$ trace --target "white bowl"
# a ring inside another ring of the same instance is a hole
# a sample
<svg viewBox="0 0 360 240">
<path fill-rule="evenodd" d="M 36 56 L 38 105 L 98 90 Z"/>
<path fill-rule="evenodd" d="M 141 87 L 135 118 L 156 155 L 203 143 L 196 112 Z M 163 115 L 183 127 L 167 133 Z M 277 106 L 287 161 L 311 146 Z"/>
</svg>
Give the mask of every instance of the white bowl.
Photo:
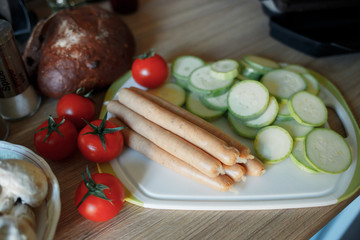
<svg viewBox="0 0 360 240">
<path fill-rule="evenodd" d="M 34 209 L 36 216 L 37 226 L 35 230 L 36 231 L 37 239 L 44 240 L 53 239 L 56 231 L 56 229 L 60 215 L 61 208 L 60 195 L 60 191 L 58 181 L 55 176 L 47 162 L 43 158 L 39 156 L 29 149 L 25 147 L 20 145 L 16 145 L 5 141 L 0 141 L 0 161 L 4 159 L 21 159 L 32 163 L 39 167 L 44 173 L 47 176 L 49 187 L 48 193 L 44 201 L 40 207 Z"/>
</svg>

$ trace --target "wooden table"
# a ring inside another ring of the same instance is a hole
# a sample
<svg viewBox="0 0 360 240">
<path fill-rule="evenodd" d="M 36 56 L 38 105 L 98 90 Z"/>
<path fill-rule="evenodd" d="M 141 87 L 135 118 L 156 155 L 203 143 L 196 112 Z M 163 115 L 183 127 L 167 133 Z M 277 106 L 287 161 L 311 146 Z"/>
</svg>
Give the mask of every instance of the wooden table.
<svg viewBox="0 0 360 240">
<path fill-rule="evenodd" d="M 209 61 L 225 58 L 237 59 L 248 53 L 257 54 L 280 61 L 300 64 L 318 71 L 326 76 L 335 84 L 345 97 L 358 123 L 360 119 L 360 54 L 355 54 L 316 58 L 301 53 L 269 37 L 268 17 L 263 14 L 259 1 L 237 0 L 185 0 L 179 1 L 157 0 L 140 0 L 138 12 L 122 17 L 131 29 L 136 39 L 138 54 L 153 48 L 170 62 L 180 55 L 193 54 Z M 92 173 L 96 173 L 96 165 L 85 160 L 79 153 L 62 162 L 49 162 L 60 183 L 62 208 L 55 239 L 308 239 L 333 218 L 357 196 L 359 192 L 349 199 L 333 206 L 298 209 L 242 211 L 187 211 L 146 209 L 127 203 L 115 218 L 104 223 L 97 223 L 86 220 L 78 214 L 74 202 L 75 191 L 81 180 L 81 173 L 88 164 Z M 11 130 L 8 142 L 24 145 L 34 151 L 33 136 L 36 127 L 47 118 L 48 114 L 56 115 L 56 105 L 58 100 L 43 97 L 41 107 L 35 115 L 24 120 L 10 123 Z M 32 3 L 36 11 L 47 12 L 44 0 L 37 0 Z M 99 113 L 105 93 L 105 89 L 94 96 Z M 102 7 L 109 8 L 109 2 L 101 2 Z"/>
</svg>

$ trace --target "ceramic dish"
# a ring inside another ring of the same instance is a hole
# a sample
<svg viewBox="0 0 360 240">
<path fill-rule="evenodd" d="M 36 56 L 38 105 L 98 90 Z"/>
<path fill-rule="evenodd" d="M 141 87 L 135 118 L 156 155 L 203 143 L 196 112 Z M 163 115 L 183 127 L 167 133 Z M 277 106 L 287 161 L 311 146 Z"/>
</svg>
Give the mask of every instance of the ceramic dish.
<svg viewBox="0 0 360 240">
<path fill-rule="evenodd" d="M 60 197 L 60 191 L 58 181 L 55 176 L 47 162 L 42 158 L 29 149 L 23 146 L 19 145 L 12 144 L 8 142 L 4 141 L 0 141 L 0 161 L 3 159 L 11 159 L 9 158 L 21 159 L 32 163 L 38 167 L 41 168 L 47 177 L 49 185 L 49 190 L 47 195 L 42 205 L 34 210 L 36 217 L 36 231 L 37 239 L 46 240 L 53 239 L 55 234 L 56 229 L 60 215 L 61 208 Z"/>
<path fill-rule="evenodd" d="M 130 149 L 125 149 L 119 157 L 108 164 L 100 164 L 101 171 L 116 174 L 129 191 L 126 200 L 135 204 L 149 208 L 172 209 L 215 210 L 252 210 L 313 207 L 331 205 L 348 198 L 354 194 L 360 187 L 359 138 L 359 128 L 350 110 L 340 92 L 326 79 L 313 71 L 321 83 L 319 97 L 324 100 L 326 105 L 334 109 L 342 122 L 347 134 L 346 140 L 351 147 L 353 159 L 352 164 L 346 172 L 334 175 L 328 174 L 311 174 L 303 171 L 296 167 L 289 158 L 280 163 L 272 165 L 266 165 L 267 172 L 262 177 L 247 177 L 246 183 L 237 183 L 234 188 L 236 192 L 221 193 L 185 178 L 173 172 Z M 105 102 L 115 98 L 116 91 L 123 87 L 138 86 L 129 72 L 111 86 L 105 98 Z M 254 154 L 253 141 L 239 137 L 231 130 L 224 117 L 212 123 L 250 147 Z M 102 114 L 106 111 L 104 106 Z"/>
</svg>

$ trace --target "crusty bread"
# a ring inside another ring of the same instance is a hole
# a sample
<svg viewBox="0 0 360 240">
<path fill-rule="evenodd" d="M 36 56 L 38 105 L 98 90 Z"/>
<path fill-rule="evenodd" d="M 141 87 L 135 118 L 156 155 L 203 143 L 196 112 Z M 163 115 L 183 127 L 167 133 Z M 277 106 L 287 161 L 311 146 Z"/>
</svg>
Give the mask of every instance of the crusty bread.
<svg viewBox="0 0 360 240">
<path fill-rule="evenodd" d="M 37 79 L 37 86 L 44 95 L 55 98 L 58 98 L 69 92 L 75 92 L 78 88 L 83 87 L 88 91 L 95 88 L 102 88 L 107 86 L 123 74 L 130 68 L 135 51 L 135 40 L 130 30 L 122 20 L 120 15 L 105 10 L 99 7 L 91 6 L 84 6 L 79 8 L 63 10 L 58 12 L 47 19 L 39 22 L 35 28 L 27 44 L 24 55 L 25 64 L 30 75 L 30 78 Z"/>
</svg>

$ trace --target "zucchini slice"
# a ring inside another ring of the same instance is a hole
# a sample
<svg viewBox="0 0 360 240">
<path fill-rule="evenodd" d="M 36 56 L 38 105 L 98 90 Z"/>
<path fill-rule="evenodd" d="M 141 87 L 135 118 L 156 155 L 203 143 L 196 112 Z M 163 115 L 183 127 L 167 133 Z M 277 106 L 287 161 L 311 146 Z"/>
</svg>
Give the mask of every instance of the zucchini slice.
<svg viewBox="0 0 360 240">
<path fill-rule="evenodd" d="M 278 114 L 276 118 L 277 121 L 287 121 L 293 119 L 288 109 L 288 100 L 281 100 L 279 103 L 279 110 Z"/>
<path fill-rule="evenodd" d="M 321 172 L 327 173 L 334 174 L 340 173 L 346 171 L 349 167 L 352 161 L 352 154 L 349 146 L 345 139 L 340 135 L 334 131 L 330 129 L 324 128 L 316 128 L 308 134 L 305 139 L 305 152 L 306 158 L 309 162 L 312 167 Z"/>
<path fill-rule="evenodd" d="M 223 110 L 214 110 L 209 108 L 202 103 L 199 96 L 196 93 L 190 92 L 187 97 L 186 102 L 186 109 L 196 115 L 206 120 L 211 121 L 215 120 L 223 115 L 226 112 Z"/>
<path fill-rule="evenodd" d="M 307 87 L 306 81 L 304 79 L 301 75 L 291 71 L 282 69 L 278 69 L 267 73 L 261 78 L 261 82 L 269 89 L 269 93 L 280 99 L 288 99 L 295 93 L 299 91 L 305 90 Z"/>
<path fill-rule="evenodd" d="M 301 74 L 308 73 L 308 70 L 304 67 L 300 65 L 294 64 L 290 64 L 286 65 L 282 68 L 284 69 L 292 71 L 296 73 Z"/>
<path fill-rule="evenodd" d="M 253 80 L 244 80 L 232 86 L 229 92 L 228 101 L 228 108 L 233 114 L 239 118 L 244 119 L 253 119 L 261 115 L 266 109 L 269 103 L 269 91 L 264 85 L 257 81 Z"/>
<path fill-rule="evenodd" d="M 255 138 L 254 145 L 255 151 L 258 157 L 265 163 L 273 164 L 277 163 L 287 158 L 291 154 L 293 147 L 293 140 L 289 133 L 284 129 L 280 127 L 276 126 L 268 126 L 259 130 Z"/>
<path fill-rule="evenodd" d="M 188 78 L 190 76 L 191 72 L 197 68 L 205 65 L 205 62 L 201 59 L 195 56 L 188 55 L 184 55 L 177 58 L 173 61 L 171 68 L 173 76 L 177 78 L 184 79 Z"/>
<path fill-rule="evenodd" d="M 319 171 L 312 167 L 308 161 L 307 160 L 305 154 L 305 146 L 304 141 L 303 139 L 299 139 L 294 141 L 294 144 L 292 152 L 290 155 L 290 159 L 294 162 L 294 164 L 302 170 L 311 173 L 319 173 Z"/>
<path fill-rule="evenodd" d="M 242 120 L 233 115 L 231 112 L 228 112 L 228 121 L 233 130 L 240 136 L 250 139 L 255 139 L 257 133 L 259 129 L 248 127 L 242 122 Z"/>
<path fill-rule="evenodd" d="M 258 117 L 254 119 L 248 120 L 244 120 L 244 124 L 249 127 L 256 128 L 261 128 L 269 125 L 273 123 L 277 115 L 279 110 L 279 106 L 277 101 L 275 97 L 271 96 L 270 97 L 269 103 L 265 111 Z"/>
<path fill-rule="evenodd" d="M 205 97 L 207 96 L 200 97 L 200 98 L 204 105 L 211 109 L 218 110 L 226 111 L 228 109 L 227 100 L 229 92 L 230 91 L 228 91 L 223 94 L 219 96 L 213 97 Z"/>
<path fill-rule="evenodd" d="M 242 67 L 241 75 L 244 79 L 259 80 L 265 73 L 265 72 L 261 70 L 251 66 L 246 62 L 244 60 L 240 60 L 239 62 Z"/>
<path fill-rule="evenodd" d="M 276 121 L 272 124 L 281 127 L 288 131 L 291 136 L 295 139 L 302 139 L 315 127 L 303 125 L 298 123 L 297 121 L 292 118 L 289 120 L 285 120 L 287 121 L 281 120 L 274 120 Z"/>
<path fill-rule="evenodd" d="M 311 126 L 320 126 L 324 124 L 327 120 L 327 109 L 325 105 L 322 100 L 318 97 L 306 91 L 301 91 L 294 94 L 291 98 L 288 105 L 290 114 L 295 120 L 301 124 Z"/>
<path fill-rule="evenodd" d="M 223 80 L 224 80 L 237 77 L 239 73 L 239 65 L 237 61 L 230 59 L 222 59 L 224 60 L 215 61 L 217 62 L 211 64 L 211 68 L 210 72 L 212 76 L 218 79 Z"/>
<path fill-rule="evenodd" d="M 147 90 L 151 93 L 158 96 L 163 99 L 169 102 L 178 106 L 180 106 L 184 105 L 186 98 L 186 93 L 184 89 L 176 83 L 168 82 L 157 88 Z"/>
<path fill-rule="evenodd" d="M 301 74 L 305 80 L 307 84 L 307 89 L 305 90 L 315 95 L 319 95 L 318 94 L 320 90 L 319 82 L 318 81 L 312 74 L 308 73 Z"/>
<path fill-rule="evenodd" d="M 224 93 L 230 88 L 234 81 L 234 78 L 232 78 L 224 80 L 220 80 L 211 76 L 210 72 L 211 68 L 211 66 L 209 65 L 205 65 L 194 70 L 191 74 L 189 80 L 189 87 L 190 91 L 197 93 L 199 95 L 213 97 L 218 96 Z"/>
<path fill-rule="evenodd" d="M 246 62 L 251 66 L 262 71 L 267 72 L 271 71 L 275 69 L 278 69 L 280 66 L 277 62 L 273 61 L 273 60 L 258 56 L 254 55 L 245 55 L 243 58 L 245 62 Z"/>
</svg>

